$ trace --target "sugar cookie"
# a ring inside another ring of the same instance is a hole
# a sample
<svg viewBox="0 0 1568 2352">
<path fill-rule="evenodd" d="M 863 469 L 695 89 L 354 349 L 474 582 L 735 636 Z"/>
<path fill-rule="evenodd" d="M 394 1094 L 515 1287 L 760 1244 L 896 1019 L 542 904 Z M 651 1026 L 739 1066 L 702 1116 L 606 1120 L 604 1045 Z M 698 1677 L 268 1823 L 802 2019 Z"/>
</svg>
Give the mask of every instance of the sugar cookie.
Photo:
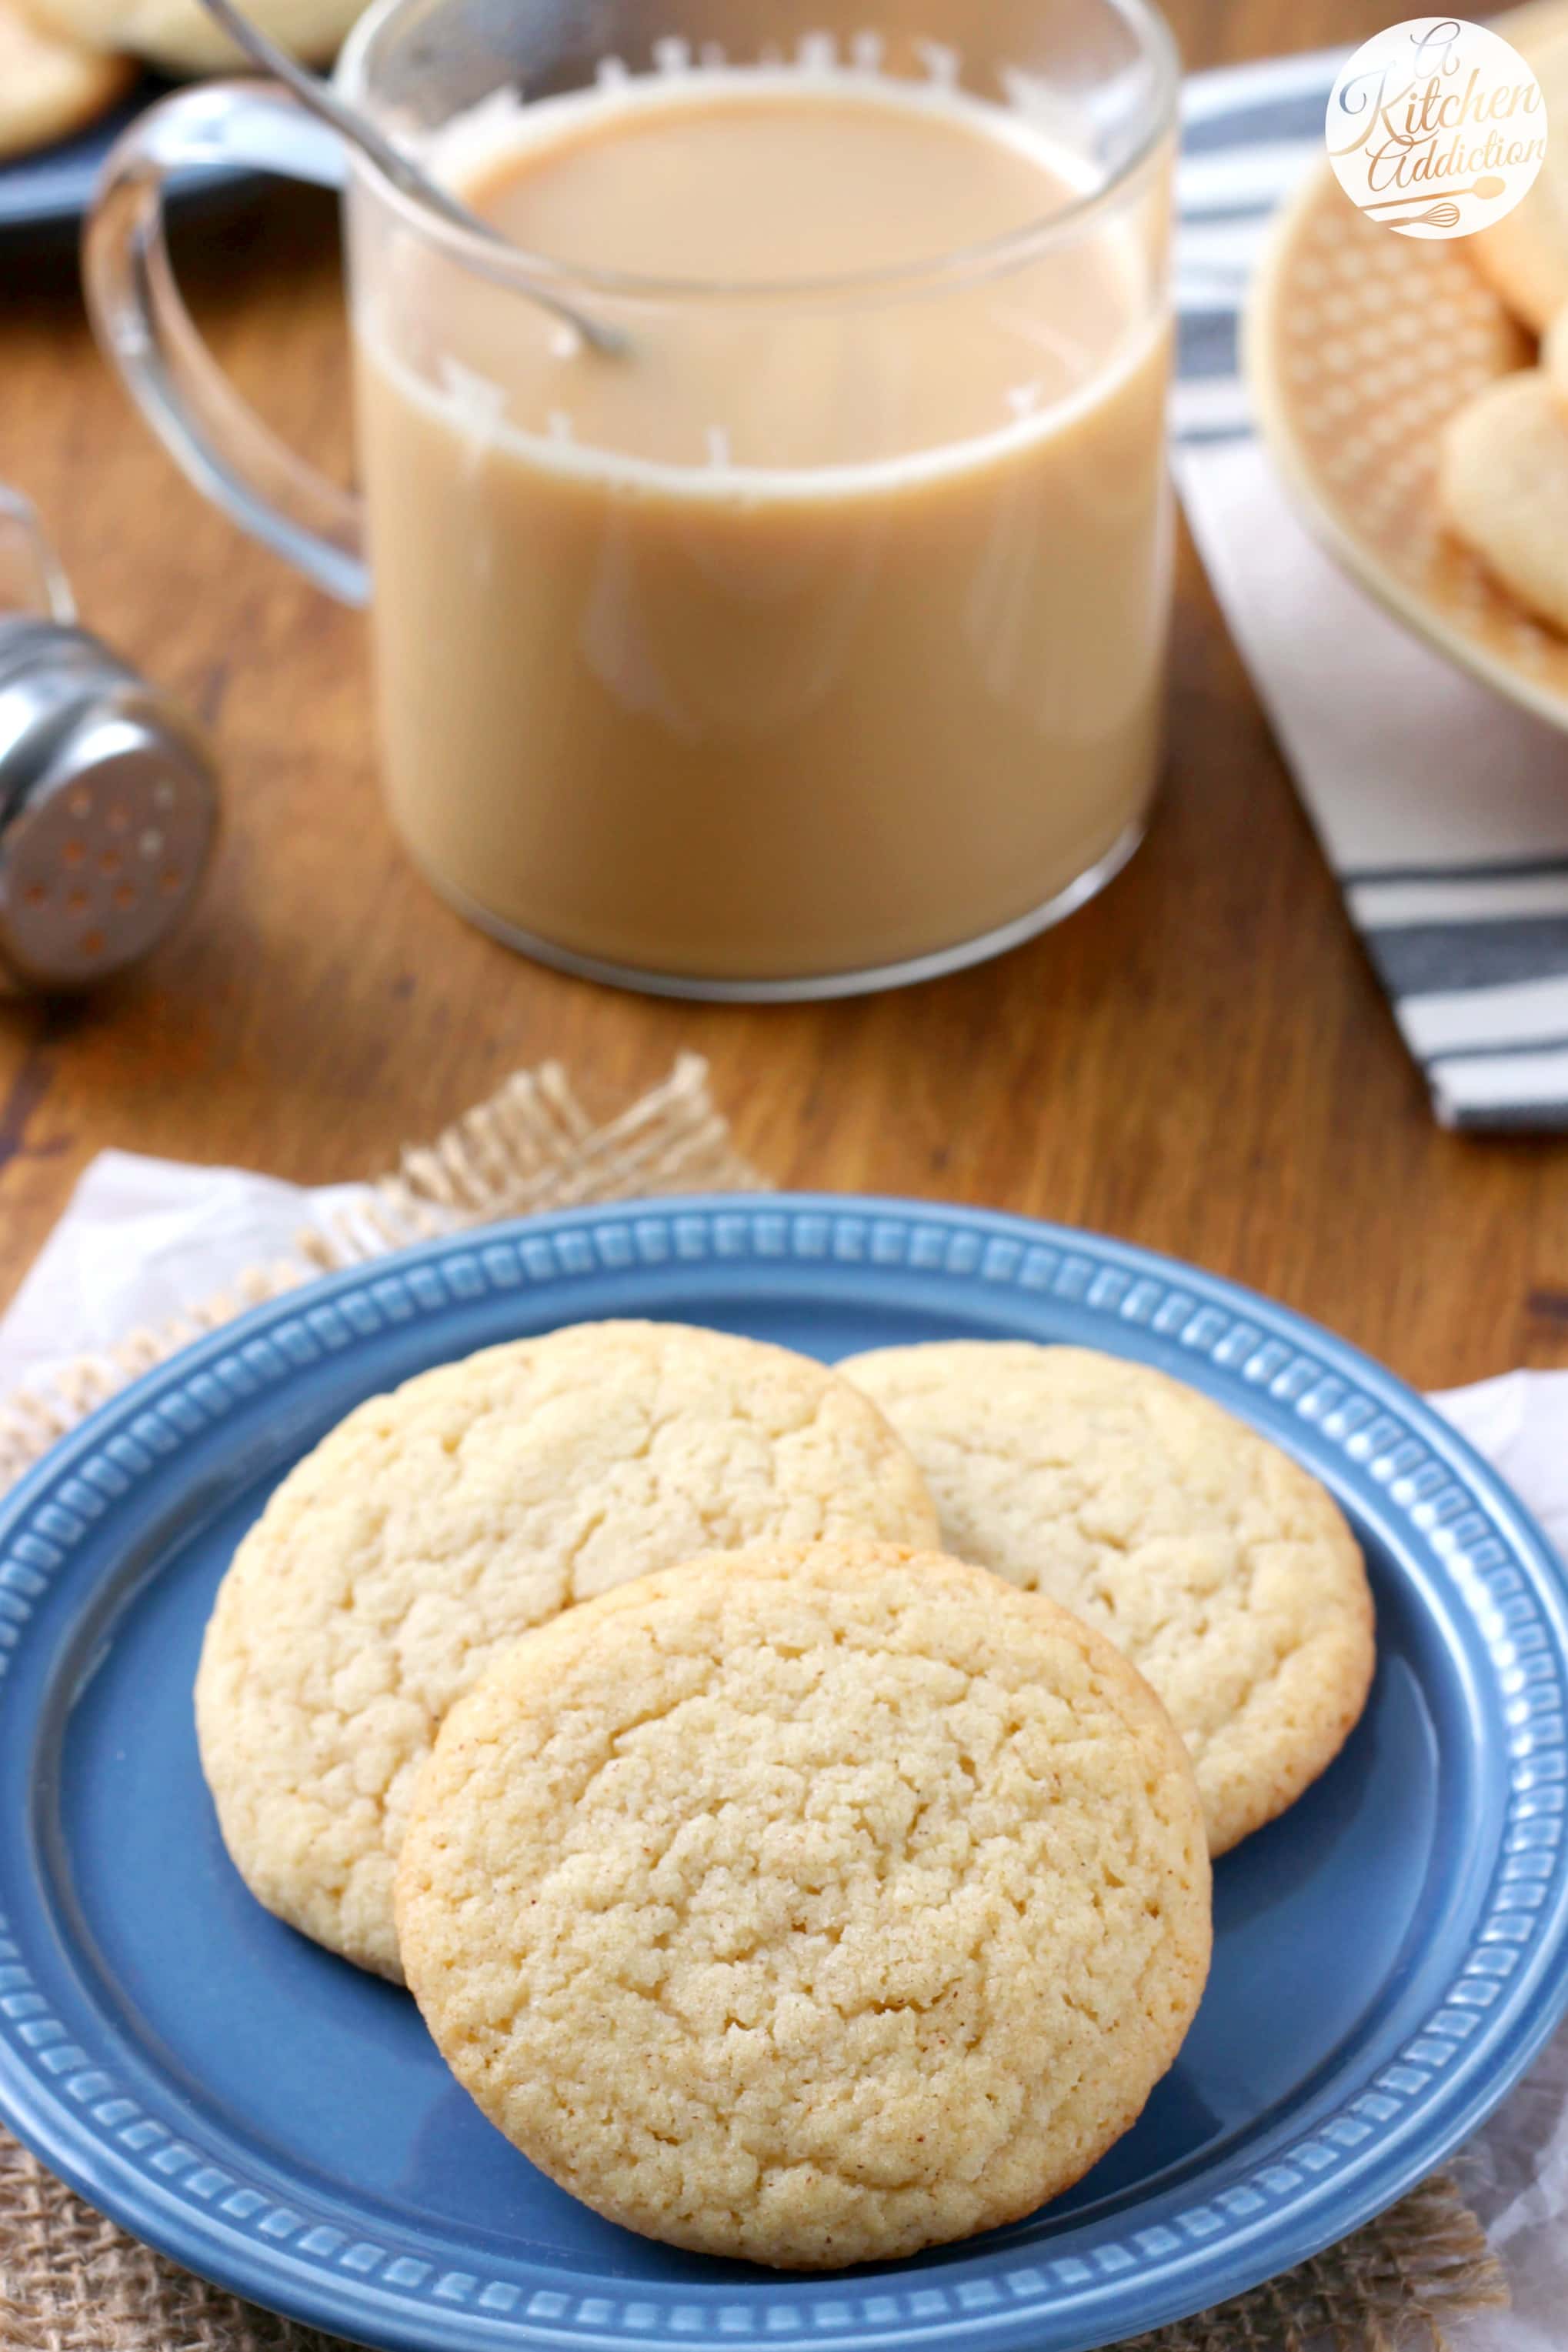
<svg viewBox="0 0 1568 2352">
<path fill-rule="evenodd" d="M 16 157 L 68 136 L 96 120 L 129 85 L 132 70 L 121 60 L 105 57 L 68 37 L 62 37 L 6 0 L 0 0 L 0 158 Z"/>
<path fill-rule="evenodd" d="M 1532 368 L 1500 378 L 1476 394 L 1448 423 L 1441 443 L 1437 496 L 1445 522 L 1497 579 L 1530 613 L 1568 633 L 1568 415 L 1545 371 Z"/>
<path fill-rule="evenodd" d="M 1373 1614 L 1362 1557 L 1342 1515 L 1324 1489 L 1287 1456 L 1196 1391 L 1147 1367 L 1079 1348 L 962 1341 L 893 1349 L 852 1359 L 838 1367 L 880 1404 L 920 1463 L 940 1513 L 946 1549 L 1059 1601 L 1121 1647 L 1159 1694 L 1193 1752 L 1214 1853 L 1221 1853 L 1288 1807 L 1332 1759 L 1363 1709 L 1373 1668 Z"/>
<path fill-rule="evenodd" d="M 892 2259 L 1026 2215 L 1079 2179 L 1131 2124 L 1176 2053 L 1201 1996 L 1210 1948 L 1210 1885 L 1201 1807 L 1184 1746 L 1147 1685 L 1110 1644 L 1053 1604 L 952 1560 L 888 1546 L 831 1544 L 706 1559 L 626 1586 L 513 1645 L 449 1716 L 418 1788 L 398 1875 L 398 1916 L 410 1982 L 441 2052 L 491 2120 L 557 2182 L 623 2226 L 700 2252 L 809 2269 Z"/>
<path fill-rule="evenodd" d="M 751 1542 L 859 1536 L 932 1541 L 936 1517 L 910 1457 L 864 1394 L 814 1361 L 749 1339 L 673 1325 L 618 1322 L 577 1326 L 496 1348 L 433 1371 L 359 1407 L 289 1473 L 240 1546 L 221 1587 L 205 1642 L 195 1694 L 202 1759 L 230 1856 L 260 1902 L 309 1936 L 383 1975 L 399 1976 L 392 1893 L 395 1859 L 414 1781 L 447 1709 L 501 1647 L 587 1596 L 702 1550 Z"/>
<path fill-rule="evenodd" d="M 33 15 L 63 36 L 100 51 L 130 53 L 176 77 L 230 71 L 245 60 L 198 0 L 27 0 Z M 249 16 L 299 58 L 314 65 L 329 64 L 369 0 L 246 0 Z"/>
<path fill-rule="evenodd" d="M 1545 156 L 1533 184 L 1510 214 L 1464 239 L 1463 248 L 1500 299 L 1529 326 L 1539 331 L 1568 300 L 1568 8 L 1555 5 L 1531 7 L 1492 21 L 1490 28 L 1510 42 L 1537 74 L 1546 108 L 1548 133 Z"/>
</svg>

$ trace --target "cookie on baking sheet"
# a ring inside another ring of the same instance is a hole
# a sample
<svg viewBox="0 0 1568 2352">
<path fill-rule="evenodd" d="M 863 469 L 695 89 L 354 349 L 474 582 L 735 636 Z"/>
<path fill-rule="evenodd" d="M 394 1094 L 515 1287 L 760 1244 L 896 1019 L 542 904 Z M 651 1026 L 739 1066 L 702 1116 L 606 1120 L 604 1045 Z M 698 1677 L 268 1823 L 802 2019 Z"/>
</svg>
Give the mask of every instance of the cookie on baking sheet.
<svg viewBox="0 0 1568 2352">
<path fill-rule="evenodd" d="M 1548 0 L 1490 21 L 1490 29 L 1510 42 L 1536 73 L 1547 110 L 1547 152 L 1533 184 L 1511 212 L 1464 239 L 1462 248 L 1509 309 L 1537 332 L 1568 302 L 1568 5 L 1562 0 Z"/>
<path fill-rule="evenodd" d="M 60 37 L 10 0 L 0 0 L 0 160 L 10 159 L 47 145 L 87 126 L 107 110 L 129 85 L 132 70 L 121 60 L 105 57 L 74 40 Z"/>
<path fill-rule="evenodd" d="M 357 1408 L 290 1472 L 237 1550 L 208 1624 L 195 1689 L 201 1758 L 231 1858 L 267 1908 L 347 1958 L 394 1979 L 401 1976 L 393 1916 L 393 1870 L 414 1780 L 447 1709 L 501 1647 L 581 1600 L 701 1550 L 754 1542 L 858 1536 L 934 1541 L 936 1517 L 910 1454 L 862 1393 L 816 1362 L 750 1339 L 674 1325 L 608 1321 L 506 1344 L 426 1373 Z"/>
<path fill-rule="evenodd" d="M 1529 369 L 1500 378 L 1476 394 L 1450 420 L 1442 437 L 1437 478 L 1438 500 L 1445 523 L 1501 584 L 1535 616 L 1568 633 L 1568 413 L 1547 369 Z"/>
<path fill-rule="evenodd" d="M 26 0 L 35 16 L 65 37 L 101 51 L 129 53 L 176 76 L 230 71 L 246 60 L 198 0 Z M 295 56 L 313 65 L 329 65 L 369 0 L 246 0 L 247 13 Z"/>
<path fill-rule="evenodd" d="M 1131 2123 L 1174 2057 L 1201 1998 L 1210 1949 L 1210 1876 L 1201 1806 L 1183 1744 L 1151 1690 L 1114 1647 L 1053 1604 L 938 1554 L 837 1543 L 706 1559 L 620 1589 L 511 1647 L 447 1718 L 417 1790 L 398 1874 L 398 1917 L 409 1981 L 442 2053 L 489 2117 L 551 2177 L 614 2221 L 684 2247 L 784 2267 L 823 2268 L 898 2257 L 1026 2215 L 1079 2179 Z"/>
<path fill-rule="evenodd" d="M 890 1349 L 847 1360 L 838 1369 L 867 1390 L 910 1445 L 938 1507 L 946 1549 L 1058 1601 L 1118 1644 L 1159 1693 L 1192 1752 L 1216 1855 L 1286 1809 L 1332 1759 L 1362 1712 L 1374 1664 L 1373 1608 L 1361 1554 L 1341 1513 L 1323 1487 L 1283 1454 L 1199 1393 L 1152 1370 L 1085 1349 L 958 1340 Z"/>
</svg>

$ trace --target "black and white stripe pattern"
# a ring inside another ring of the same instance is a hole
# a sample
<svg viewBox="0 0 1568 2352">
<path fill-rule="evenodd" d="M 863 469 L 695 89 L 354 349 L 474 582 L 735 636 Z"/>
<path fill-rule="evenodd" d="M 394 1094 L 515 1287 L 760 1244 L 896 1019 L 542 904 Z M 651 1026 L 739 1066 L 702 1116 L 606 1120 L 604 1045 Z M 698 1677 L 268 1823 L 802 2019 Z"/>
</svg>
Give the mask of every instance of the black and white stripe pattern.
<svg viewBox="0 0 1568 2352">
<path fill-rule="evenodd" d="M 1275 206 L 1323 154 L 1323 117 L 1340 52 L 1325 52 L 1194 77 L 1184 90 L 1177 271 L 1178 362 L 1173 414 L 1179 483 L 1196 539 L 1408 1046 L 1426 1073 L 1438 1118 L 1456 1127 L 1568 1129 L 1568 741 L 1422 648 L 1328 563 L 1288 509 L 1253 436 L 1237 365 L 1237 321 L 1247 282 Z"/>
<path fill-rule="evenodd" d="M 1250 429 L 1237 368 L 1237 321 L 1249 275 L 1274 208 L 1322 153 L 1324 113 L 1340 52 L 1321 52 L 1258 66 L 1215 71 L 1189 79 L 1184 89 L 1182 158 L 1179 181 L 1180 235 L 1177 247 L 1178 379 L 1173 426 L 1183 445 L 1246 436 Z"/>
</svg>

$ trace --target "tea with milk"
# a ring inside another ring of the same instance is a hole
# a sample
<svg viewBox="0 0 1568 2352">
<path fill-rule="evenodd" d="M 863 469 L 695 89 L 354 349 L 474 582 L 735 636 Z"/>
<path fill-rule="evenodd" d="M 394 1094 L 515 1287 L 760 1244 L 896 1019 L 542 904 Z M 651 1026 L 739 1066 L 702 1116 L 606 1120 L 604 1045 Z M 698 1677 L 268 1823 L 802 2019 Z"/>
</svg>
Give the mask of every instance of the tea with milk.
<svg viewBox="0 0 1568 2352">
<path fill-rule="evenodd" d="M 1142 237 L 1116 215 L 1058 236 L 1087 194 L 1071 155 L 1009 109 L 876 76 L 753 69 L 633 78 L 574 97 L 484 110 L 445 137 L 436 162 L 464 198 L 622 327 L 628 351 L 611 359 L 413 236 L 374 274 L 355 321 L 362 461 L 370 507 L 381 733 L 393 814 L 425 869 L 462 906 L 501 929 L 585 960 L 676 978 L 799 979 L 898 965 L 1025 921 L 1135 837 L 1155 780 L 1170 527 L 1162 440 L 1168 346 Z"/>
</svg>

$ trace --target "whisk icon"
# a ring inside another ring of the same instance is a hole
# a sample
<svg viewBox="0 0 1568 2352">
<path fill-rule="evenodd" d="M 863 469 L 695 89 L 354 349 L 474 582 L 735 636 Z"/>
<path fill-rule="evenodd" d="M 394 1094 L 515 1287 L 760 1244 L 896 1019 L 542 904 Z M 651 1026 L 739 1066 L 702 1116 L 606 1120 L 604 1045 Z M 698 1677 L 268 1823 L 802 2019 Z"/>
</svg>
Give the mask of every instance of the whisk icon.
<svg viewBox="0 0 1568 2352">
<path fill-rule="evenodd" d="M 1451 201 L 1442 201 L 1432 205 L 1425 212 L 1413 215 L 1402 220 L 1390 221 L 1384 225 L 1397 227 L 1427 226 L 1438 229 L 1452 229 L 1458 226 L 1461 217 L 1459 205 Z"/>
</svg>

